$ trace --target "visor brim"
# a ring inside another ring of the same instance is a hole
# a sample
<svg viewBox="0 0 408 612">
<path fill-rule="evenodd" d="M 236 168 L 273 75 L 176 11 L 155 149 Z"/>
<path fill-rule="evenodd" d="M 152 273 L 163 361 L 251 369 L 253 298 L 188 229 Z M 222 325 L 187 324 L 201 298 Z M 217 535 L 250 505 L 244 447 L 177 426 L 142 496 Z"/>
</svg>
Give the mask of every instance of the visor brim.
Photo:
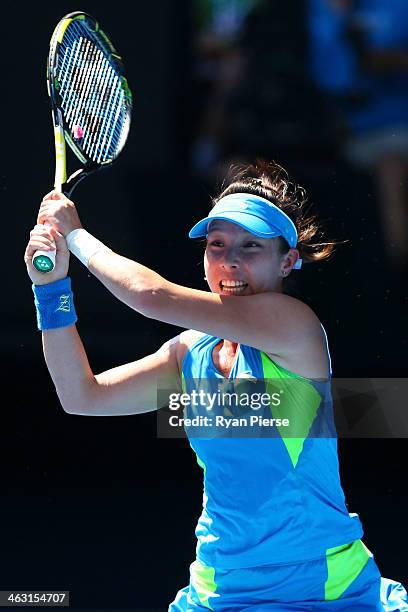
<svg viewBox="0 0 408 612">
<path fill-rule="evenodd" d="M 205 237 L 208 233 L 208 226 L 211 221 L 216 220 L 224 220 L 235 224 L 241 227 L 247 231 L 261 238 L 273 238 L 282 235 L 281 229 L 273 227 L 260 218 L 250 214 L 237 212 L 236 211 L 226 214 L 206 217 L 194 225 L 189 232 L 189 238 L 196 238 Z"/>
</svg>

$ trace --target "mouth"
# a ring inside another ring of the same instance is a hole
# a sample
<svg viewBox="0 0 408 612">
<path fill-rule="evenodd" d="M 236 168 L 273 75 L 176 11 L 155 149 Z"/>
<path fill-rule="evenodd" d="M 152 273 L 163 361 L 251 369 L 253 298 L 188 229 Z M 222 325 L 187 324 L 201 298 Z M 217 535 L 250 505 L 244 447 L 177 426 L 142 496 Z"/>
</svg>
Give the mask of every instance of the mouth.
<svg viewBox="0 0 408 612">
<path fill-rule="evenodd" d="M 220 280 L 219 286 L 222 292 L 233 295 L 232 294 L 236 295 L 244 292 L 247 287 L 248 287 L 248 283 L 240 280 L 225 280 Z"/>
</svg>

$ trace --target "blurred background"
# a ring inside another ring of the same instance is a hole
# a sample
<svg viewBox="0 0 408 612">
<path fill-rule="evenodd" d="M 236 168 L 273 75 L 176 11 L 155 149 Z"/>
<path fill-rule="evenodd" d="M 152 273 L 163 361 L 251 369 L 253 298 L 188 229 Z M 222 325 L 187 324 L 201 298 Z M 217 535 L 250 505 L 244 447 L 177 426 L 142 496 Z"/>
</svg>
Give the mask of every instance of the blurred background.
<svg viewBox="0 0 408 612">
<path fill-rule="evenodd" d="M 186 237 L 190 226 L 205 215 L 230 163 L 265 158 L 280 162 L 295 182 L 304 185 L 330 236 L 341 243 L 330 263 L 307 266 L 297 275 L 296 294 L 314 309 L 327 330 L 335 377 L 407 378 L 407 305 L 408 220 L 407 183 L 408 137 L 408 4 L 403 0 L 160 0 L 123 5 L 85 0 L 78 6 L 64 0 L 57 3 L 7 4 L 1 25 L 4 63 L 1 193 L 5 215 L 2 234 L 7 261 L 2 313 L 2 365 L 3 381 L 0 522 L 2 550 L 0 590 L 70 590 L 72 609 L 164 610 L 187 580 L 195 549 L 194 528 L 200 512 L 202 493 L 201 472 L 186 440 L 156 439 L 156 414 L 127 417 L 86 418 L 63 413 L 42 357 L 41 336 L 36 327 L 32 293 L 22 257 L 42 196 L 52 188 L 54 161 L 51 119 L 45 81 L 45 67 L 49 38 L 59 18 L 79 9 L 95 15 L 123 56 L 134 97 L 134 112 L 130 138 L 118 165 L 83 182 L 74 194 L 85 227 L 115 250 L 150 267 L 174 282 L 203 289 L 202 247 Z M 406 507 L 407 439 L 339 440 L 342 481 L 350 511 L 359 513 L 365 529 L 365 541 L 374 554 L 383 576 L 408 583 Z M 80 333 L 95 373 L 146 356 L 181 329 L 144 318 L 118 302 L 75 260 L 71 266 Z"/>
</svg>

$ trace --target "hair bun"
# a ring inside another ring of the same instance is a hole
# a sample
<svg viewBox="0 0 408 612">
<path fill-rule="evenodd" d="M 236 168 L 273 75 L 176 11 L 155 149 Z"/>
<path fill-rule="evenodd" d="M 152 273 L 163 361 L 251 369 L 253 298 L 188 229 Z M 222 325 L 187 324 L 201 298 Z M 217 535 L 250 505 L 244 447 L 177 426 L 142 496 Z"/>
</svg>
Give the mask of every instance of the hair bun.
<svg viewBox="0 0 408 612">
<path fill-rule="evenodd" d="M 329 258 L 334 249 L 336 242 L 325 239 L 322 226 L 318 220 L 318 215 L 310 210 L 308 199 L 305 189 L 289 180 L 287 171 L 276 162 L 257 159 L 255 163 L 251 164 L 244 163 L 232 164 L 222 186 L 221 192 L 213 201 L 213 206 L 224 196 L 235 193 L 248 193 L 262 197 L 270 201 L 277 206 L 291 218 L 297 228 L 298 236 L 298 249 L 301 257 L 305 263 L 315 261 L 322 261 Z M 287 250 L 289 246 L 282 237 L 282 248 Z"/>
</svg>

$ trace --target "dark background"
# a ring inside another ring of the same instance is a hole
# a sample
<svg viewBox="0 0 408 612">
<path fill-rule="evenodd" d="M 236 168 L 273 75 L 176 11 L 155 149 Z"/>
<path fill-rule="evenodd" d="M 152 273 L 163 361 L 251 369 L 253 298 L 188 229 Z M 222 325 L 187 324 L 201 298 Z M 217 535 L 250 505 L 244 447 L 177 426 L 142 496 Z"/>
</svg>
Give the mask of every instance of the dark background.
<svg viewBox="0 0 408 612">
<path fill-rule="evenodd" d="M 202 489 L 200 470 L 186 441 L 156 439 L 156 416 L 90 418 L 65 414 L 60 406 L 42 358 L 41 337 L 36 328 L 32 294 L 22 255 L 43 194 L 52 188 L 54 164 L 49 104 L 45 84 L 45 63 L 49 38 L 59 18 L 78 8 L 96 16 L 125 58 L 130 85 L 134 95 L 134 113 L 130 138 L 120 162 L 108 172 L 87 179 L 74 194 L 84 226 L 113 249 L 156 270 L 174 282 L 204 289 L 201 247 L 187 239 L 187 231 L 208 209 L 210 196 L 216 193 L 216 179 L 199 177 L 191 171 L 190 152 L 203 93 L 195 77 L 192 2 L 161 0 L 125 5 L 106 2 L 7 4 L 1 34 L 3 50 L 1 198 L 3 214 L 2 235 L 3 248 L 2 351 L 3 395 L 1 427 L 1 465 L 0 531 L 1 553 L 0 590 L 70 590 L 73 609 L 165 609 L 179 588 L 188 583 L 188 567 L 195 554 L 194 528 L 200 512 Z M 346 167 L 333 148 L 316 93 L 304 84 L 297 103 L 285 108 L 286 131 L 270 152 L 233 141 L 234 155 L 268 154 L 286 167 L 295 180 L 306 187 L 333 237 L 348 241 L 329 264 L 304 267 L 297 291 L 315 310 L 327 329 L 335 376 L 406 377 L 406 288 L 384 262 L 371 177 Z M 365 528 L 365 542 L 374 553 L 383 576 L 407 583 L 406 474 L 406 439 L 385 440 L 339 440 L 342 480 L 350 510 L 358 512 Z M 144 356 L 181 330 L 143 317 L 118 302 L 75 260 L 70 268 L 79 320 L 78 327 L 95 373 Z M 285 23 L 285 40 L 301 45 L 299 6 L 295 1 Z"/>
</svg>

